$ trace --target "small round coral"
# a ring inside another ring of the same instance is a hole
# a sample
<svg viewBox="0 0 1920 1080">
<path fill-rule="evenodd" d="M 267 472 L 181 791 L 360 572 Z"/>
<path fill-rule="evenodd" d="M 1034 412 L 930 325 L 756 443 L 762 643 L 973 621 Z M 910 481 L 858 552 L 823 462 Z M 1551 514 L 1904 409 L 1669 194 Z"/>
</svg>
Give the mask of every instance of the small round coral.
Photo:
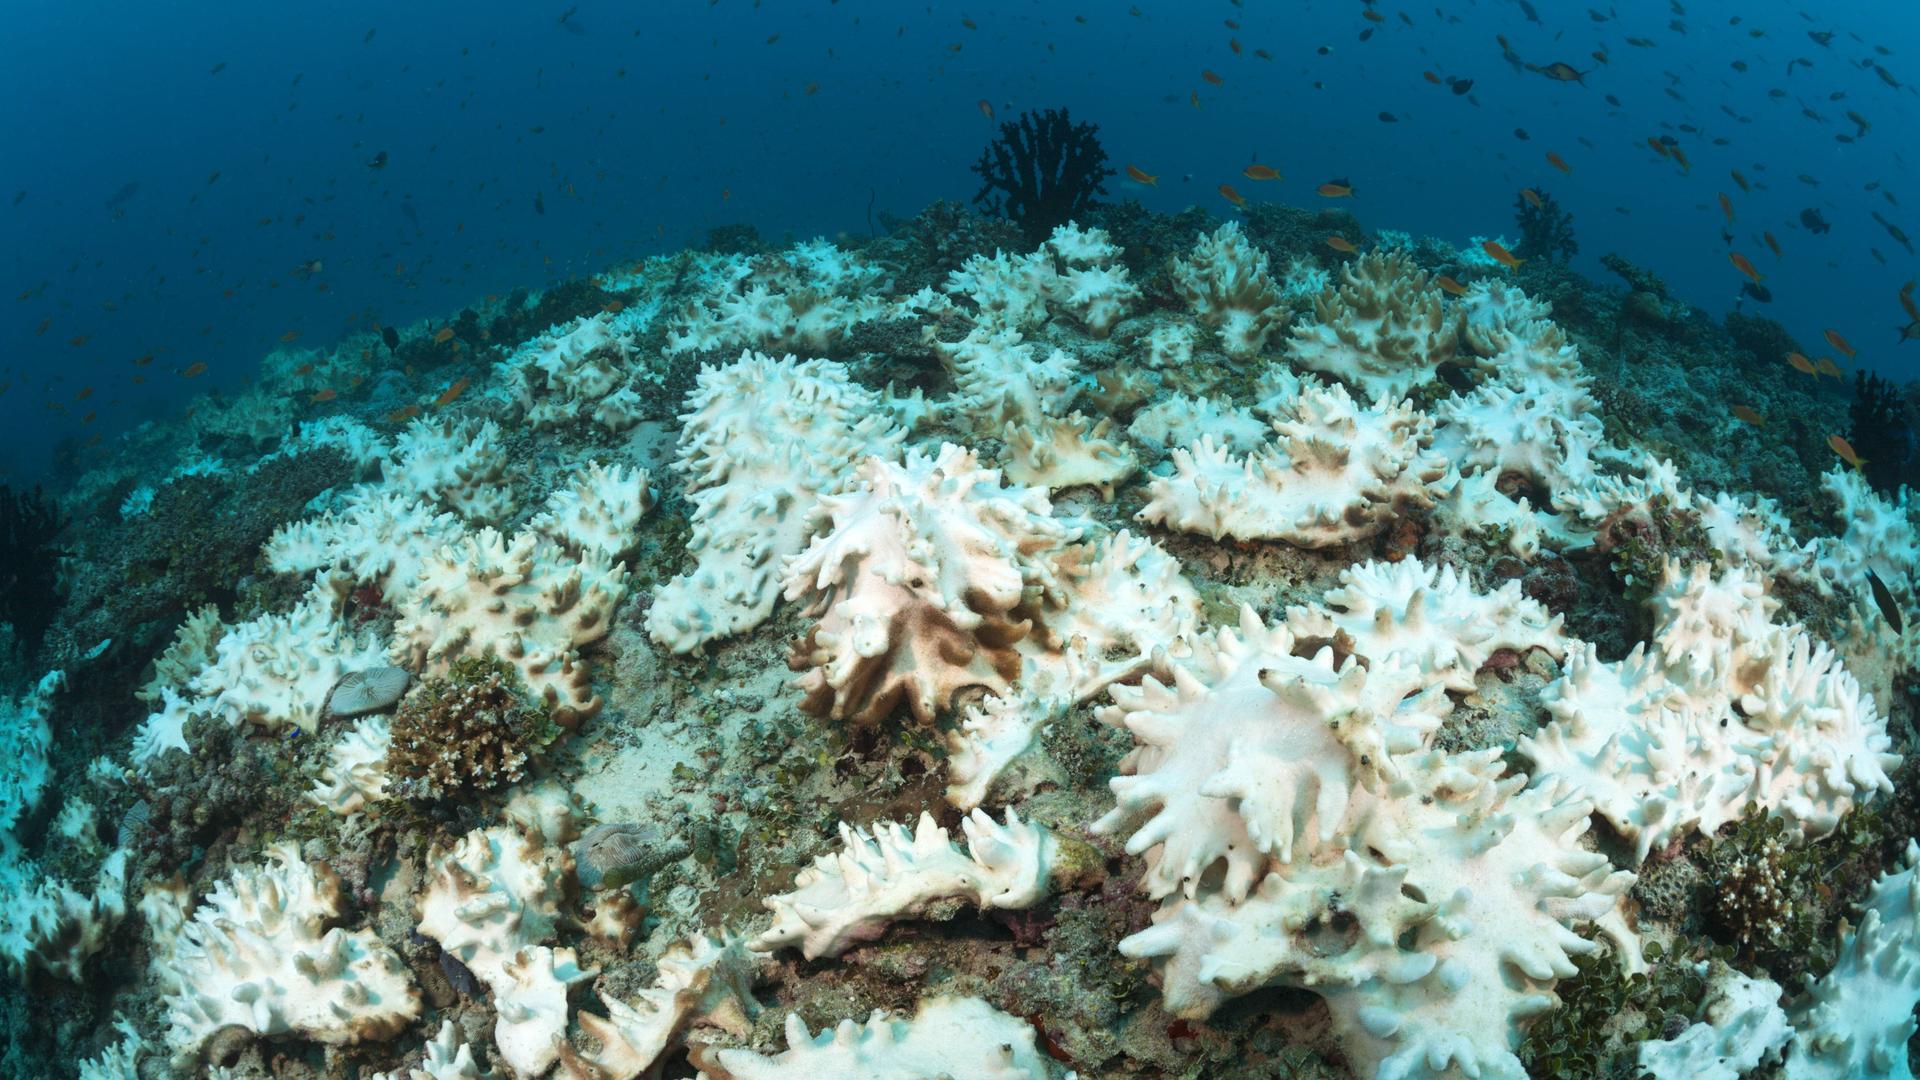
<svg viewBox="0 0 1920 1080">
<path fill-rule="evenodd" d="M 488 656 L 456 660 L 446 677 L 428 680 L 402 702 L 391 723 L 392 744 L 388 760 L 395 792 L 410 799 L 445 800 L 462 791 L 485 791 L 510 785 L 524 778 L 528 761 L 549 746 L 560 731 L 547 710 L 533 703 L 517 682 L 512 666 Z"/>
</svg>

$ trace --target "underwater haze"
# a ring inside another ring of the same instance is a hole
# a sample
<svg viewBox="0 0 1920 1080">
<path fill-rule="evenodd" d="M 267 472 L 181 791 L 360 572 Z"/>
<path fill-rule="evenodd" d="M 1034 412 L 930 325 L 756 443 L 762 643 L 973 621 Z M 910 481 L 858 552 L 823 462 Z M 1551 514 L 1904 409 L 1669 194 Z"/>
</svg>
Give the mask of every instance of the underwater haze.
<svg viewBox="0 0 1920 1080">
<path fill-rule="evenodd" d="M 282 344 L 322 348 L 373 322 L 400 325 L 701 240 L 709 227 L 746 222 L 770 238 L 867 234 L 883 211 L 907 217 L 933 199 L 971 196 L 968 167 L 993 131 L 978 102 L 1002 117 L 1057 105 L 1098 124 L 1110 155 L 1163 178 L 1155 189 L 1113 180 L 1108 196 L 1169 212 L 1190 204 L 1229 214 L 1215 187 L 1235 181 L 1250 200 L 1311 204 L 1321 181 L 1349 178 L 1363 225 L 1451 238 L 1511 235 L 1519 189 L 1547 192 L 1571 213 L 1583 273 L 1612 251 L 1660 275 L 1684 301 L 1715 313 L 1740 305 L 1779 320 L 1813 353 L 1825 328 L 1840 330 L 1865 366 L 1905 382 L 1919 341 L 1902 340 L 1898 288 L 1916 274 L 1910 242 L 1917 72 L 1902 44 L 1920 40 L 1920 10 L 1899 3 L 1713 3 L 1364 5 L 1357 2 L 892 4 L 886 2 L 665 4 L 131 5 L 114 11 L 49 3 L 13 7 L 6 66 L 4 255 L 5 467 L 26 480 L 44 473 L 50 450 L 179 412 L 190 392 L 246 384 L 261 356 Z M 1502 57 L 1501 35 L 1522 64 L 1570 63 L 1584 79 L 1560 83 Z M 1750 259 L 1771 302 L 1744 298 L 1730 251 Z M 1242 167 L 1268 162 L 1284 180 L 1242 184 Z M 1649 149 L 1648 139 L 1672 139 L 1691 167 Z M 1423 74 L 1473 82 L 1463 96 Z M 1816 234 L 1801 223 L 1809 209 L 1831 227 Z M 205 362 L 198 385 L 178 374 Z"/>
</svg>

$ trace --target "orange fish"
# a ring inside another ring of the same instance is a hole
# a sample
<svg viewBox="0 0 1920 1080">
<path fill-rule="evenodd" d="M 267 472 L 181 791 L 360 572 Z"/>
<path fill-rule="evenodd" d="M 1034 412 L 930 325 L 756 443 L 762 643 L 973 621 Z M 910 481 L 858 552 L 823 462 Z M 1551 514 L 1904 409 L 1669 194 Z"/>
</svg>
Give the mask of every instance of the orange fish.
<svg viewBox="0 0 1920 1080">
<path fill-rule="evenodd" d="M 1899 295 L 1900 303 L 1910 319 L 1920 322 L 1920 305 L 1916 305 L 1914 297 L 1915 282 L 1910 281 L 1901 288 Z"/>
<path fill-rule="evenodd" d="M 315 364 L 308 362 L 301 365 L 295 369 L 294 374 L 302 376 L 310 374 L 315 370 Z"/>
<path fill-rule="evenodd" d="M 442 344 L 452 339 L 454 335 L 454 330 L 450 327 L 445 327 L 436 332 L 431 341 L 435 344 Z"/>
<path fill-rule="evenodd" d="M 1134 165 L 1128 164 L 1125 170 L 1129 180 L 1148 186 L 1157 186 L 1157 176 L 1149 174 Z"/>
<path fill-rule="evenodd" d="M 1817 374 L 1830 376 L 1839 379 L 1843 378 L 1842 372 L 1830 357 L 1822 357 L 1814 364 Z"/>
<path fill-rule="evenodd" d="M 1808 375 L 1818 378 L 1818 373 L 1813 363 L 1802 353 L 1794 351 L 1788 353 L 1786 358 L 1791 366 L 1796 370 Z"/>
<path fill-rule="evenodd" d="M 1319 186 L 1316 190 L 1320 196 L 1330 198 L 1337 198 L 1354 197 L 1354 188 L 1349 184 L 1337 181 L 1330 181 Z"/>
<path fill-rule="evenodd" d="M 1682 167 L 1683 172 L 1690 172 L 1690 163 L 1684 151 L 1678 146 L 1672 146 L 1670 150 L 1671 155 L 1676 162 Z"/>
<path fill-rule="evenodd" d="M 1222 77 L 1216 73 L 1210 70 L 1203 70 L 1201 76 L 1204 81 L 1216 87 L 1224 86 L 1224 81 Z"/>
<path fill-rule="evenodd" d="M 1449 294 L 1457 297 L 1464 296 L 1468 290 L 1462 283 L 1447 275 L 1436 275 L 1435 282 L 1441 289 Z"/>
<path fill-rule="evenodd" d="M 1735 219 L 1735 213 L 1730 199 L 1728 195 L 1724 193 L 1718 193 L 1718 201 L 1729 224 L 1733 223 Z"/>
<path fill-rule="evenodd" d="M 1545 154 L 1546 159 L 1550 165 L 1565 174 L 1570 175 L 1572 171 L 1570 165 L 1555 152 L 1550 151 Z"/>
<path fill-rule="evenodd" d="M 977 102 L 977 106 L 982 115 L 990 121 L 994 120 L 995 114 L 993 107 L 989 101 L 985 99 L 981 99 Z"/>
<path fill-rule="evenodd" d="M 1763 232 L 1763 240 L 1775 255 L 1777 258 L 1784 257 L 1776 238 L 1770 232 Z"/>
<path fill-rule="evenodd" d="M 1229 49 L 1236 55 L 1243 55 L 1243 46 L 1237 39 L 1229 38 Z"/>
<path fill-rule="evenodd" d="M 1861 469 L 1867 462 L 1859 457 L 1847 440 L 1837 434 L 1828 436 L 1826 444 L 1844 461 L 1857 470 Z"/>
<path fill-rule="evenodd" d="M 1326 239 L 1326 244 L 1334 250 L 1346 254 L 1357 254 L 1357 249 L 1352 243 L 1339 234 L 1331 234 Z"/>
<path fill-rule="evenodd" d="M 1659 155 L 1663 157 L 1669 157 L 1671 153 L 1669 147 L 1656 136 L 1649 136 L 1646 141 L 1651 148 Z"/>
<path fill-rule="evenodd" d="M 1386 19 L 1383 14 L 1375 10 L 1368 8 L 1363 11 L 1363 18 L 1376 23 L 1385 23 Z"/>
<path fill-rule="evenodd" d="M 1744 193 L 1750 193 L 1750 186 L 1748 181 L 1740 171 L 1736 169 L 1730 171 L 1731 177 Z"/>
<path fill-rule="evenodd" d="M 1259 181 L 1270 181 L 1282 179 L 1281 174 L 1276 170 L 1269 166 L 1258 164 L 1253 164 L 1246 167 L 1243 171 L 1243 175 L 1250 180 Z"/>
<path fill-rule="evenodd" d="M 280 336 L 279 341 L 282 343 L 291 343 L 299 338 L 300 332 L 296 330 L 289 330 Z"/>
<path fill-rule="evenodd" d="M 1195 110 L 1201 109 L 1201 102 L 1197 95 L 1197 90 L 1190 93 L 1190 103 Z"/>
<path fill-rule="evenodd" d="M 190 378 L 204 374 L 207 369 L 207 363 L 203 362 L 196 362 L 184 369 L 180 370 L 179 374 L 184 377 Z"/>
<path fill-rule="evenodd" d="M 1744 405 L 1735 405 L 1732 410 L 1734 416 L 1744 422 L 1759 427 L 1764 427 L 1766 423 L 1765 419 L 1753 409 Z"/>
<path fill-rule="evenodd" d="M 1492 240 L 1487 240 L 1482 242 L 1483 251 L 1497 262 L 1509 269 L 1517 269 L 1525 261 L 1515 256 L 1500 244 Z"/>
<path fill-rule="evenodd" d="M 624 310 L 624 303 L 616 299 L 603 306 L 602 311 L 609 314 L 617 314 Z"/>
<path fill-rule="evenodd" d="M 1247 204 L 1245 198 L 1230 185 L 1223 183 L 1218 188 L 1219 194 L 1237 207 L 1243 207 Z"/>
<path fill-rule="evenodd" d="M 97 415 L 97 411 L 89 411 L 82 417 L 82 425 L 91 424 Z"/>
<path fill-rule="evenodd" d="M 83 401 L 92 395 L 94 391 L 92 387 L 88 386 L 83 388 L 77 392 L 74 399 L 76 402 Z"/>
<path fill-rule="evenodd" d="M 1536 208 L 1542 208 L 1544 204 L 1540 196 L 1532 188 L 1523 188 L 1520 193 L 1526 201 L 1532 206 Z"/>
<path fill-rule="evenodd" d="M 458 399 L 468 386 L 470 381 L 468 377 L 463 377 L 452 384 L 435 399 L 434 403 L 435 407 L 443 407 Z"/>
<path fill-rule="evenodd" d="M 143 375 L 136 375 L 131 377 L 131 382 L 135 385 L 145 385 L 148 379 Z"/>
<path fill-rule="evenodd" d="M 135 359 L 134 362 L 135 366 L 145 366 L 151 364 L 154 358 L 154 354 L 150 353 Z"/>
<path fill-rule="evenodd" d="M 1443 79 L 1431 70 L 1423 71 L 1423 77 L 1430 83 L 1436 85 L 1442 84 Z"/>
<path fill-rule="evenodd" d="M 315 404 L 333 401 L 337 396 L 337 392 L 331 387 L 320 390 L 309 397 L 309 404 Z"/>
<path fill-rule="evenodd" d="M 721 195 L 723 202 L 730 200 L 731 194 L 730 188 L 723 188 Z"/>
<path fill-rule="evenodd" d="M 1729 252 L 1729 261 L 1736 269 L 1756 283 L 1762 282 L 1763 277 L 1745 256 L 1737 252 Z"/>
<path fill-rule="evenodd" d="M 1856 352 L 1843 336 L 1833 329 L 1824 329 L 1823 334 L 1825 340 L 1837 350 L 1850 359 L 1855 358 Z"/>
<path fill-rule="evenodd" d="M 50 317 L 43 319 L 38 325 L 36 329 L 36 336 L 43 335 L 50 328 L 52 320 Z"/>
<path fill-rule="evenodd" d="M 74 347 L 80 347 L 85 345 L 89 339 L 89 335 L 76 335 L 69 340 L 69 344 Z"/>
<path fill-rule="evenodd" d="M 403 408 L 391 411 L 386 416 L 387 422 L 397 424 L 418 415 L 420 411 L 419 405 L 409 405 Z"/>
</svg>

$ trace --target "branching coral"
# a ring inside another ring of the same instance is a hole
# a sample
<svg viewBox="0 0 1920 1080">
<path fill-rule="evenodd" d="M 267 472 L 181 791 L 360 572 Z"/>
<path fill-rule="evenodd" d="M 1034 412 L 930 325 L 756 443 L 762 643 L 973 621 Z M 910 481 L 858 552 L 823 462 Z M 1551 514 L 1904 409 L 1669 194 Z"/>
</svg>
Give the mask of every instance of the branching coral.
<svg viewBox="0 0 1920 1080">
<path fill-rule="evenodd" d="M 343 761 L 337 751 L 333 771 L 335 778 L 325 792 L 326 806 L 348 814 L 385 787 L 380 780 L 390 778 L 392 792 L 408 798 L 438 800 L 466 791 L 484 791 L 509 786 L 522 779 L 532 758 L 541 754 L 560 732 L 546 710 L 525 700 L 512 667 L 493 657 L 469 657 L 454 661 L 446 677 L 426 680 L 402 704 L 393 717 L 384 748 L 371 741 L 349 746 L 350 757 Z M 381 765 L 371 762 L 377 749 Z"/>
<path fill-rule="evenodd" d="M 1236 222 L 1226 222 L 1209 235 L 1200 236 L 1187 258 L 1174 260 L 1170 269 L 1172 285 L 1203 325 L 1218 331 L 1222 350 L 1234 358 L 1249 358 L 1260 352 L 1274 335 L 1284 328 L 1290 313 L 1271 279 L 1267 255 L 1248 243 Z"/>
<path fill-rule="evenodd" d="M 875 295 L 885 289 L 887 270 L 822 240 L 813 240 L 772 255 L 719 260 L 704 269 L 701 295 L 669 323 L 667 353 L 737 349 L 827 355 L 843 342 L 858 324 L 885 316 L 889 306 Z"/>
<path fill-rule="evenodd" d="M 269 865 L 239 869 L 217 885 L 181 932 L 164 962 L 163 984 L 177 988 L 164 999 L 169 1026 L 167 1036 L 176 1067 L 186 1068 L 198 1057 L 207 1040 L 224 1027 L 235 1026 L 262 1036 L 289 1034 L 333 1045 L 391 1038 L 418 1016 L 422 1002 L 404 963 L 369 930 L 326 929 L 342 913 L 343 891 L 339 877 L 325 866 L 306 863 L 290 843 L 268 849 Z"/>
<path fill-rule="evenodd" d="M 1095 338 L 1105 338 L 1140 295 L 1108 234 L 1099 228 L 1085 229 L 1069 223 L 1056 227 L 1041 250 L 1022 256 L 976 254 L 948 276 L 945 292 L 972 300 L 975 324 L 991 331 L 1027 331 L 1037 328 L 1053 314 L 1066 314 Z"/>
<path fill-rule="evenodd" d="M 869 454 L 891 457 L 905 435 L 882 410 L 879 396 L 849 381 L 845 368 L 826 360 L 799 361 L 746 354 L 731 366 L 703 368 L 684 414 L 676 470 L 684 476 L 694 508 L 690 548 L 697 566 L 661 588 L 646 621 L 654 641 L 678 653 L 754 627 L 768 617 L 779 594 L 782 563 L 802 550 L 827 519 L 820 499 L 844 491 L 857 461 Z"/>
<path fill-rule="evenodd" d="M 285 613 L 270 613 L 226 629 L 215 646 L 213 658 L 191 681 L 191 711 L 208 710 L 232 725 L 248 723 L 271 733 L 292 726 L 310 734 L 317 729 L 328 693 L 344 674 L 384 664 L 385 646 L 372 631 L 353 631 L 339 617 L 346 585 L 344 578 L 329 575 L 320 577 L 296 606 Z"/>
<path fill-rule="evenodd" d="M 1020 909 L 1045 897 L 1055 844 L 1045 827 L 1022 822 L 1010 809 L 1002 826 L 977 809 L 961 821 L 969 847 L 964 853 L 925 811 L 912 831 L 895 822 L 883 822 L 870 834 L 842 821 L 839 828 L 841 848 L 798 873 L 793 892 L 767 898 L 764 903 L 775 914 L 772 926 L 752 941 L 752 949 L 766 952 L 797 945 L 808 959 L 839 955 L 858 944 L 876 939 L 890 921 L 917 916 L 936 901 L 960 897 L 981 908 Z"/>
<path fill-rule="evenodd" d="M 1358 387 L 1365 398 L 1398 398 L 1433 379 L 1439 367 L 1455 360 L 1460 319 L 1418 266 L 1405 254 L 1374 252 L 1344 266 L 1340 286 L 1323 291 L 1314 301 L 1317 322 L 1295 327 L 1286 353 L 1294 364 L 1344 379 Z"/>
<path fill-rule="evenodd" d="M 647 378 L 643 372 L 637 379 L 630 341 L 614 331 L 612 316 L 603 314 L 579 318 L 563 327 L 555 327 L 526 343 L 500 364 L 499 384 L 527 422 L 537 428 L 571 427 L 592 418 L 611 430 L 620 430 L 638 419 L 639 394 L 634 382 Z"/>
<path fill-rule="evenodd" d="M 998 138 L 989 143 L 972 169 L 983 181 L 973 201 L 989 213 L 1003 215 L 1019 225 L 1036 242 L 1057 227 L 1085 216 L 1098 195 L 1105 194 L 1104 180 L 1113 174 L 1097 135 L 1097 124 L 1072 122 L 1066 108 L 1024 112 L 1015 120 L 1001 122 Z"/>
<path fill-rule="evenodd" d="M 1278 438 L 1242 460 L 1205 438 L 1194 448 L 1173 451 L 1173 475 L 1152 480 L 1140 520 L 1220 538 L 1284 540 L 1302 547 L 1326 547 L 1375 535 L 1405 511 L 1432 505 L 1436 484 L 1446 476 L 1446 459 L 1427 452 L 1433 422 L 1410 406 L 1381 400 L 1369 407 L 1358 406 L 1343 388 L 1336 387 L 1303 389 L 1290 418 L 1273 422 Z"/>
<path fill-rule="evenodd" d="M 605 469 L 596 462 L 588 462 L 584 469 L 577 471 L 569 484 L 551 493 L 545 510 L 528 524 L 576 553 L 618 558 L 637 543 L 636 526 L 654 504 L 646 470 L 629 470 L 617 465 Z"/>
</svg>

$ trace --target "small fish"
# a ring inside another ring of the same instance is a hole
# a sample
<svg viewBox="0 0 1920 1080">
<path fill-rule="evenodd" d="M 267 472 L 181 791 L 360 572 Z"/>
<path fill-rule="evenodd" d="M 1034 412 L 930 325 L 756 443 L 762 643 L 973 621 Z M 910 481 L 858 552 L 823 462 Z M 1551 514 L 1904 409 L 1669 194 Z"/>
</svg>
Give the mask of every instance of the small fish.
<svg viewBox="0 0 1920 1080">
<path fill-rule="evenodd" d="M 1746 257 L 1738 252 L 1729 252 L 1729 260 L 1736 269 L 1756 283 L 1763 281 L 1763 277 Z"/>
<path fill-rule="evenodd" d="M 397 355 L 397 349 L 400 339 L 398 332 L 391 326 L 381 327 L 382 342 L 389 348 L 390 356 Z"/>
<path fill-rule="evenodd" d="M 1443 80 L 1439 75 L 1429 69 L 1423 72 L 1423 78 L 1430 83 L 1436 85 L 1443 85 Z"/>
<path fill-rule="evenodd" d="M 1147 173 L 1134 165 L 1128 164 L 1125 169 L 1127 175 L 1130 180 L 1148 186 L 1157 186 L 1157 176 Z"/>
<path fill-rule="evenodd" d="M 1750 193 L 1750 186 L 1748 181 L 1740 171 L 1736 169 L 1729 172 L 1732 178 L 1742 191 L 1744 193 Z"/>
<path fill-rule="evenodd" d="M 389 156 L 387 151 L 381 150 L 376 153 L 373 158 L 366 162 L 366 167 L 373 170 L 378 170 L 384 168 L 388 162 Z"/>
<path fill-rule="evenodd" d="M 1367 8 L 1362 12 L 1362 17 L 1368 20 L 1377 23 L 1384 23 L 1386 20 L 1383 14 L 1371 8 Z"/>
<path fill-rule="evenodd" d="M 333 388 L 329 387 L 320 390 L 309 397 L 309 404 L 318 404 L 332 401 L 337 397 L 337 393 Z"/>
<path fill-rule="evenodd" d="M 1843 379 L 1843 373 L 1830 357 L 1821 357 L 1815 364 L 1816 374 L 1829 376 L 1839 380 Z"/>
<path fill-rule="evenodd" d="M 1733 416 L 1744 422 L 1757 427 L 1766 427 L 1766 420 L 1753 409 L 1745 405 L 1735 405 L 1732 409 Z"/>
<path fill-rule="evenodd" d="M 1557 61 L 1544 66 L 1526 64 L 1528 70 L 1542 75 L 1555 81 L 1574 82 L 1584 85 L 1584 74 L 1566 63 Z"/>
<path fill-rule="evenodd" d="M 1224 85 L 1224 80 L 1220 75 L 1208 69 L 1203 69 L 1201 76 L 1204 81 L 1213 86 L 1220 87 Z"/>
<path fill-rule="evenodd" d="M 1874 602 L 1896 635 L 1903 632 L 1903 617 L 1898 605 L 1888 588 L 1874 570 L 1869 567 L 1865 570 Z"/>
<path fill-rule="evenodd" d="M 191 378 L 204 374 L 207 370 L 207 364 L 203 361 L 196 362 L 178 372 L 182 377 Z"/>
<path fill-rule="evenodd" d="M 417 405 L 409 405 L 402 408 L 394 410 L 388 413 L 385 418 L 388 423 L 398 424 L 419 415 L 421 408 Z"/>
<path fill-rule="evenodd" d="M 1464 296 L 1468 291 L 1466 287 L 1455 279 L 1447 275 L 1442 274 L 1435 277 L 1435 283 L 1445 292 L 1456 297 Z"/>
<path fill-rule="evenodd" d="M 1514 136 L 1521 141 L 1530 141 L 1530 135 L 1525 129 L 1516 127 L 1513 132 Z"/>
<path fill-rule="evenodd" d="M 1349 241 L 1339 234 L 1331 234 L 1326 239 L 1327 246 L 1338 252 L 1345 254 L 1357 254 L 1357 248 Z"/>
<path fill-rule="evenodd" d="M 89 335 L 77 335 L 69 339 L 69 344 L 74 347 L 82 347 L 89 341 Z"/>
<path fill-rule="evenodd" d="M 1399 118 L 1392 113 L 1383 110 L 1377 114 L 1377 118 L 1384 123 L 1399 123 Z"/>
<path fill-rule="evenodd" d="M 151 364 L 154 359 L 154 354 L 149 353 L 133 360 L 134 366 L 146 366 Z"/>
<path fill-rule="evenodd" d="M 1319 185 L 1316 191 L 1320 196 L 1328 198 L 1346 198 L 1355 196 L 1355 191 L 1351 184 L 1343 179 L 1337 179 Z"/>
<path fill-rule="evenodd" d="M 454 337 L 454 330 L 450 327 L 444 327 L 433 335 L 432 342 L 437 345 L 446 343 Z"/>
<path fill-rule="evenodd" d="M 1243 169 L 1243 175 L 1250 180 L 1259 181 L 1273 181 L 1282 179 L 1281 173 L 1269 166 L 1258 164 L 1252 164 Z"/>
<path fill-rule="evenodd" d="M 1908 317 L 1915 321 L 1920 321 L 1920 305 L 1915 304 L 1914 293 L 1916 282 L 1910 280 L 1899 290 L 1899 300 Z"/>
<path fill-rule="evenodd" d="M 294 370 L 294 374 L 301 376 L 312 374 L 316 370 L 315 366 L 311 361 L 300 365 Z"/>
<path fill-rule="evenodd" d="M 1802 353 L 1794 351 L 1788 353 L 1786 358 L 1791 366 L 1796 370 L 1813 377 L 1818 378 L 1818 372 L 1814 364 Z"/>
<path fill-rule="evenodd" d="M 1718 201 L 1729 224 L 1733 223 L 1735 219 L 1735 213 L 1730 198 L 1725 192 L 1718 193 Z"/>
<path fill-rule="evenodd" d="M 1491 240 L 1482 241 L 1482 250 L 1497 262 L 1509 269 L 1518 269 L 1525 261 L 1515 256 L 1498 242 Z"/>
<path fill-rule="evenodd" d="M 1201 108 L 1201 102 L 1197 95 L 1197 91 L 1190 91 L 1190 101 L 1191 107 L 1197 110 Z"/>
<path fill-rule="evenodd" d="M 83 388 L 77 392 L 74 398 L 75 402 L 84 401 L 94 393 L 93 387 L 89 386 Z"/>
<path fill-rule="evenodd" d="M 1763 240 L 1777 258 L 1783 257 L 1782 251 L 1776 239 L 1770 231 L 1763 231 Z"/>
<path fill-rule="evenodd" d="M 1838 331 L 1829 328 L 1823 330 L 1823 337 L 1831 346 L 1851 360 L 1855 357 L 1856 351 Z"/>
<path fill-rule="evenodd" d="M 1218 188 L 1220 195 L 1237 207 L 1243 207 L 1247 204 L 1245 198 L 1230 185 L 1223 183 Z"/>
<path fill-rule="evenodd" d="M 1570 165 L 1555 152 L 1550 151 L 1546 153 L 1546 159 L 1550 165 L 1565 174 L 1570 175 L 1572 171 Z"/>
<path fill-rule="evenodd" d="M 278 340 L 284 344 L 289 344 L 297 340 L 300 336 L 299 330 L 290 330 L 280 335 Z"/>
<path fill-rule="evenodd" d="M 1538 193 L 1531 188 L 1523 188 L 1520 193 L 1523 198 L 1532 206 L 1537 209 L 1544 208 L 1544 203 Z"/>
<path fill-rule="evenodd" d="M 1846 463 L 1857 470 L 1861 470 L 1868 461 L 1859 457 L 1847 440 L 1838 435 L 1828 435 L 1827 444 Z"/>
<path fill-rule="evenodd" d="M 995 120 L 995 113 L 992 104 L 986 99 L 980 99 L 977 103 L 977 107 L 983 116 L 990 121 Z"/>
<path fill-rule="evenodd" d="M 450 404 L 459 398 L 469 386 L 470 381 L 469 377 L 462 377 L 452 384 L 434 400 L 434 406 L 443 407 Z"/>
</svg>

